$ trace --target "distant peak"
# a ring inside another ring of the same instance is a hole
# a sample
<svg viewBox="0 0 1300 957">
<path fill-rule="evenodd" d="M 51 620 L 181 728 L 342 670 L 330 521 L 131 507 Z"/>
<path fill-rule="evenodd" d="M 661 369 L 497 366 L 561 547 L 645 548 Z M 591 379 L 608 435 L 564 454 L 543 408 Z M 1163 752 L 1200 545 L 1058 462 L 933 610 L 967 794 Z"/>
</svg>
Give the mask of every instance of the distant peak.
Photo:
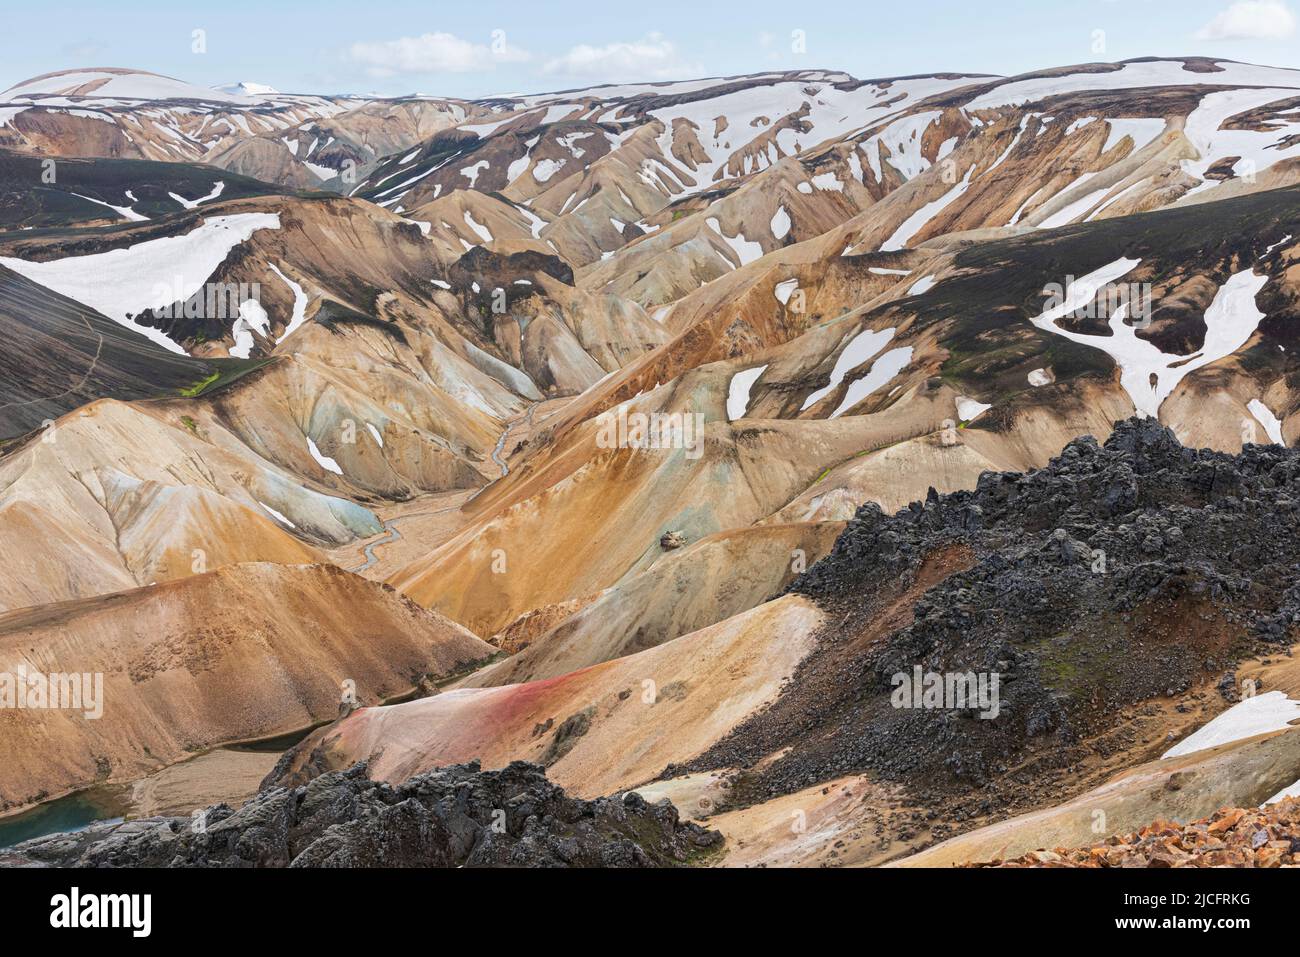
<svg viewBox="0 0 1300 957">
<path fill-rule="evenodd" d="M 271 95 L 278 95 L 280 91 L 268 85 L 249 81 L 243 81 L 234 83 L 214 87 L 219 92 L 248 96 Z"/>
</svg>

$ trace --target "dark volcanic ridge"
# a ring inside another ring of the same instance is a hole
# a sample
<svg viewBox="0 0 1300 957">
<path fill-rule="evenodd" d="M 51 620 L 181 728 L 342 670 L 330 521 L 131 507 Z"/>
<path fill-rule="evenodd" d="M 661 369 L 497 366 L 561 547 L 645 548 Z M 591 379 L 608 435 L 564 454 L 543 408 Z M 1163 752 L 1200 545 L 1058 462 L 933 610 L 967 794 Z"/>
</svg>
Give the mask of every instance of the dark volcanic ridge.
<svg viewBox="0 0 1300 957">
<path fill-rule="evenodd" d="M 222 803 L 193 818 L 163 817 L 92 826 L 84 831 L 32 839 L 0 853 L 0 866 L 161 867 L 479 867 L 483 866 L 574 867 L 654 867 L 687 865 L 722 844 L 721 834 L 679 820 L 676 809 L 666 801 L 651 805 L 635 794 L 589 801 L 569 797 L 535 765 L 517 761 L 498 771 L 482 771 L 475 762 L 429 771 L 396 786 L 369 780 L 365 763 L 317 777 L 302 788 L 267 787 L 237 811 Z"/>
<path fill-rule="evenodd" d="M 1250 445 L 1237 455 L 1185 448 L 1157 421 L 1136 418 L 1120 423 L 1103 447 L 1091 435 L 1074 440 L 1044 468 L 1026 473 L 983 473 L 974 490 L 927 497 L 888 517 L 872 502 L 860 508 L 829 555 L 788 586 L 831 612 L 831 622 L 778 699 L 692 763 L 667 769 L 664 776 L 723 767 L 753 768 L 746 787 L 755 800 L 798 790 L 848 773 L 867 772 L 904 784 L 929 806 L 955 800 L 971 814 L 998 813 L 1081 763 L 1132 753 L 1141 743 L 1128 720 L 1160 699 L 1175 699 L 1219 684 L 1227 698 L 1236 696 L 1230 672 L 1239 659 L 1264 650 L 1284 653 L 1300 610 L 1300 450 Z M 904 708 L 890 703 L 896 674 L 913 675 L 917 665 L 924 672 L 999 675 L 997 717 L 979 718 L 980 707 Z M 788 747 L 781 759 L 758 763 Z"/>
</svg>

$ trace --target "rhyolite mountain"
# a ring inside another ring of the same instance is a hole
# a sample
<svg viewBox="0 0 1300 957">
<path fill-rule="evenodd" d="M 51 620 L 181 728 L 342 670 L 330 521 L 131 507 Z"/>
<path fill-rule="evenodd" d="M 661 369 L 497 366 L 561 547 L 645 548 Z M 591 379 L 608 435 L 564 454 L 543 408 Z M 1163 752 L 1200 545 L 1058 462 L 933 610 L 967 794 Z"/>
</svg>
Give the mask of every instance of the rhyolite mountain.
<svg viewBox="0 0 1300 957">
<path fill-rule="evenodd" d="M 567 794 L 589 801 L 634 790 L 724 834 L 724 863 L 882 863 L 949 836 L 948 862 L 978 858 L 983 824 L 1037 839 L 1023 815 L 1056 815 L 1088 793 L 1120 794 L 1114 827 L 1136 829 L 1164 813 L 1204 818 L 1206 802 L 1258 803 L 1300 779 L 1300 761 L 1283 720 L 1211 757 L 1163 753 L 1216 717 L 1249 729 L 1237 706 L 1284 716 L 1300 693 L 1290 662 L 1296 559 L 1287 545 L 1300 395 L 1300 72 L 1203 58 L 1147 58 L 998 77 L 956 73 L 871 79 L 818 70 L 609 86 L 478 100 L 283 94 L 250 82 L 213 91 L 143 71 L 95 68 L 45 74 L 0 93 L 0 542 L 12 564 L 0 587 L 0 668 L 102 670 L 127 703 L 99 728 L 35 712 L 0 732 L 0 750 L 57 740 L 60 760 L 27 762 L 0 799 L 9 811 L 90 787 L 150 780 L 198 749 L 296 735 L 270 781 L 294 789 L 362 762 L 376 793 L 445 766 L 533 761 Z M 916 668 L 1006 672 L 998 718 L 891 708 L 889 677 Z M 1160 779 L 1170 765 L 1188 782 L 1158 803 L 1123 781 Z M 653 441 L 610 445 L 610 422 L 650 421 Z M 250 799 L 217 776 L 193 806 Z M 817 824 L 796 840 L 783 824 L 793 807 Z M 1238 702 L 1246 675 L 1274 699 Z M 265 677 L 228 693 L 245 666 Z M 348 680 L 362 708 L 336 707 Z"/>
</svg>

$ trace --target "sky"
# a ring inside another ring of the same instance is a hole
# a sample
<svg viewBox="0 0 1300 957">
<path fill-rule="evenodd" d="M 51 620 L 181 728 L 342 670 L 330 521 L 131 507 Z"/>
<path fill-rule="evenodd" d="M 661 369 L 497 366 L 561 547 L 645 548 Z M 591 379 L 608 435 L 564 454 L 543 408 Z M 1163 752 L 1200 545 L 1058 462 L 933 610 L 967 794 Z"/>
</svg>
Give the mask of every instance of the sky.
<svg viewBox="0 0 1300 957">
<path fill-rule="evenodd" d="M 1300 68 L 1300 0 L 910 0 L 819 0 L 816 4 L 766 0 L 724 5 L 706 0 L 638 0 L 445 3 L 407 0 L 228 0 L 200 3 L 153 0 L 58 0 L 54 5 L 7 0 L 0 40 L 0 90 L 38 74 L 79 67 L 110 66 L 144 69 L 207 86 L 250 80 L 294 93 L 425 94 L 464 97 L 557 90 L 608 82 L 647 81 L 795 69 L 843 70 L 863 79 L 935 72 L 1012 74 L 1055 66 L 1147 56 L 1199 55 Z"/>
</svg>

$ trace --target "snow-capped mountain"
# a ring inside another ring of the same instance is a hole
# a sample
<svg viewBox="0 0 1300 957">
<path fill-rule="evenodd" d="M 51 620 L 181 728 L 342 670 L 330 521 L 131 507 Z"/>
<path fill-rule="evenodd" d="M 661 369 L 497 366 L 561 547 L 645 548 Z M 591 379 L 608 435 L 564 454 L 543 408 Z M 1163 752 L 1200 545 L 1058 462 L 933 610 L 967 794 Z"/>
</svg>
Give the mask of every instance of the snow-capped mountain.
<svg viewBox="0 0 1300 957">
<path fill-rule="evenodd" d="M 393 787 L 477 759 L 487 771 L 526 759 L 580 799 L 636 791 L 725 836 L 668 829 L 723 864 L 886 864 L 920 851 L 947 865 L 1050 839 L 1085 846 L 1098 833 L 1078 803 L 1123 794 L 1103 841 L 1175 812 L 1188 821 L 1283 794 L 1300 776 L 1290 645 L 1294 637 L 1293 450 L 1300 416 L 1300 71 L 1189 56 L 1069 65 L 1006 78 L 958 72 L 866 79 L 831 70 L 782 71 L 480 98 L 309 96 L 244 81 L 210 90 L 147 72 L 96 68 L 43 75 L 0 93 L 0 402 L 0 543 L 22 543 L 0 583 L 0 654 L 76 653 L 104 673 L 117 705 L 95 728 L 33 711 L 0 728 L 0 811 L 104 782 L 142 782 L 189 758 L 222 762 L 227 743 L 317 728 L 259 771 L 289 790 L 355 766 Z M 998 715 L 894 704 L 892 678 L 918 670 L 1009 676 Z M 1222 722 L 1225 673 L 1260 676 L 1280 695 Z M 267 803 L 213 773 L 196 803 Z M 106 831 L 38 853 L 95 857 L 102 840 L 138 840 L 105 824 Z M 786 837 L 791 808 L 812 815 L 818 839 Z M 357 684 L 340 713 L 338 685 Z"/>
</svg>

